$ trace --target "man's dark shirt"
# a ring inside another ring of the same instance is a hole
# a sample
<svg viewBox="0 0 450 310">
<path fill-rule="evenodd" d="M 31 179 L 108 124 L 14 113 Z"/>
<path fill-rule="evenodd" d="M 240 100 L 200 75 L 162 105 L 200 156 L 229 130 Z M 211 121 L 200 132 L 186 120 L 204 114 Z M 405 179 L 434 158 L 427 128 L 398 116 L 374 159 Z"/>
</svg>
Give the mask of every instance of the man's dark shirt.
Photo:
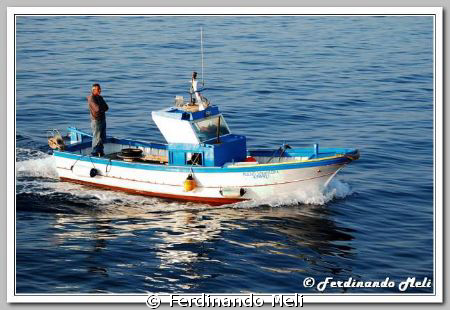
<svg viewBox="0 0 450 310">
<path fill-rule="evenodd" d="M 91 95 L 87 97 L 89 107 L 92 121 L 93 120 L 105 120 L 105 113 L 109 108 L 102 96 L 98 95 L 98 96 Z"/>
</svg>

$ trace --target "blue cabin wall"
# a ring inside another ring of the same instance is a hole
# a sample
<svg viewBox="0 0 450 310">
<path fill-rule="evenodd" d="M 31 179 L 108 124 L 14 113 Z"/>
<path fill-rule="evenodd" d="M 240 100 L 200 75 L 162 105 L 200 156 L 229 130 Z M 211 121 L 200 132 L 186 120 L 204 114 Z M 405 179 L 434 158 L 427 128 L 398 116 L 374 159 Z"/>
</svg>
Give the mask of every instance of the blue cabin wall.
<svg viewBox="0 0 450 310">
<path fill-rule="evenodd" d="M 197 144 L 187 144 L 173 143 L 168 145 L 169 157 L 169 165 L 178 165 L 176 166 L 188 165 L 186 162 L 186 153 L 202 153 L 202 166 L 214 166 L 213 146 L 205 146 Z"/>
<path fill-rule="evenodd" d="M 215 166 L 221 166 L 228 162 L 236 162 L 245 161 L 247 153 L 246 146 L 246 137 L 244 136 L 229 134 L 231 135 L 224 136 L 220 138 L 220 144 L 214 144 L 214 160 Z"/>
<path fill-rule="evenodd" d="M 216 144 L 214 140 L 203 144 L 179 144 L 177 143 L 169 144 L 168 148 L 169 154 L 169 165 L 174 165 L 178 166 L 187 165 L 186 158 L 186 153 L 198 153 L 202 154 L 202 166 L 207 166 L 211 167 L 216 166 L 221 166 L 228 162 L 233 162 L 245 161 L 247 153 L 246 146 L 246 140 L 245 136 L 242 136 L 230 134 L 225 136 L 220 137 L 220 143 Z"/>
</svg>

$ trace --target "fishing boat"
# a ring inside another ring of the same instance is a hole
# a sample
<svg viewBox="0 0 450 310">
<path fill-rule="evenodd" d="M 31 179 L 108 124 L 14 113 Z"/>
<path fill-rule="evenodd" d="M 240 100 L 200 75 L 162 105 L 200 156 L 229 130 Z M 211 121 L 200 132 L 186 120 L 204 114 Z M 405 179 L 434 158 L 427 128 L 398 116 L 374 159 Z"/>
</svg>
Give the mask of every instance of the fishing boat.
<svg viewBox="0 0 450 310">
<path fill-rule="evenodd" d="M 212 104 L 202 95 L 202 102 L 196 102 L 192 99 L 176 96 L 174 104 L 167 108 L 152 112 L 152 118 L 167 143 L 158 143 L 108 137 L 104 145 L 105 155 L 101 157 L 91 156 L 91 147 L 92 135 L 74 127 L 68 127 L 68 134 L 64 136 L 56 132 L 48 138 L 53 149 L 53 157 L 60 180 L 137 194 L 218 205 L 233 203 L 245 200 L 264 200 L 273 196 L 286 195 L 300 191 L 323 191 L 336 174 L 346 165 L 360 157 L 359 150 L 352 148 L 319 148 L 319 144 L 313 144 L 308 148 L 294 148 L 286 144 L 270 149 L 247 149 L 246 137 L 232 132 L 218 106 Z"/>
</svg>

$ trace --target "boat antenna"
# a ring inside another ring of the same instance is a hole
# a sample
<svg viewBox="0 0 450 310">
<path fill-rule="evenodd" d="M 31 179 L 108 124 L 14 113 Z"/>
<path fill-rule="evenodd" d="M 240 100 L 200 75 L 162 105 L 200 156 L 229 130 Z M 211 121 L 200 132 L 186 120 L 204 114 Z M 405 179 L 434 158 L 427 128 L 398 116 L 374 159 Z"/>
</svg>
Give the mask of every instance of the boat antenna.
<svg viewBox="0 0 450 310">
<path fill-rule="evenodd" d="M 203 48 L 203 28 L 201 27 L 201 55 L 202 75 L 202 84 L 204 88 L 204 65 Z"/>
</svg>

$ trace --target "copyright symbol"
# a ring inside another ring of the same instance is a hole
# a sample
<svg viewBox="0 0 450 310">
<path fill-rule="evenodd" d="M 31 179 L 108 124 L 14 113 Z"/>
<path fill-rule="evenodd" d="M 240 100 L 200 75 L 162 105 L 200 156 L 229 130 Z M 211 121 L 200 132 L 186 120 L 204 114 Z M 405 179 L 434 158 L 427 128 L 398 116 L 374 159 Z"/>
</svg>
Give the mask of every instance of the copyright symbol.
<svg viewBox="0 0 450 310">
<path fill-rule="evenodd" d="M 146 303 L 149 308 L 155 309 L 159 307 L 161 303 L 160 297 L 157 295 L 150 295 L 147 300 Z"/>
<path fill-rule="evenodd" d="M 306 277 L 308 278 L 305 278 L 303 282 L 303 286 L 306 288 L 310 288 L 314 286 L 315 282 L 315 279 L 311 277 Z"/>
</svg>

